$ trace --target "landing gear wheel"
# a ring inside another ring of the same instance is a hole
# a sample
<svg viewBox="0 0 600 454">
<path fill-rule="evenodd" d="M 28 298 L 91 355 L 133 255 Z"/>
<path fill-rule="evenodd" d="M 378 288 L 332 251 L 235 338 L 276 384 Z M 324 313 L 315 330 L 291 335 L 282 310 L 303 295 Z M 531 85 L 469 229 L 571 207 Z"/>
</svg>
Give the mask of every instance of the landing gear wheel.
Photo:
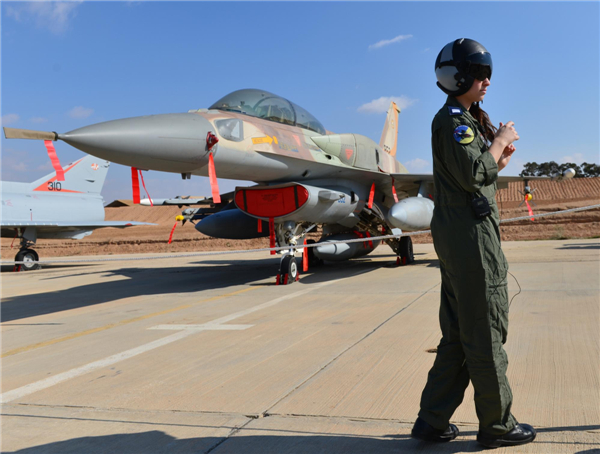
<svg viewBox="0 0 600 454">
<path fill-rule="evenodd" d="M 36 251 L 31 249 L 23 249 L 18 252 L 15 257 L 15 261 L 23 261 L 24 263 L 20 265 L 15 265 L 24 271 L 30 271 L 37 270 L 41 269 L 41 265 L 35 262 L 39 262 L 39 257 Z"/>
<path fill-rule="evenodd" d="M 287 255 L 282 258 L 280 266 L 280 272 L 278 276 L 278 283 L 284 285 L 292 284 L 294 282 L 299 279 L 299 271 L 295 257 L 291 255 Z"/>
<path fill-rule="evenodd" d="M 323 261 L 315 255 L 313 247 L 306 249 L 308 253 L 308 259 L 309 267 L 319 266 L 323 264 Z M 309 239 L 311 240 L 307 240 L 307 244 L 315 244 L 316 242 L 315 240 Z"/>
<path fill-rule="evenodd" d="M 400 242 L 399 253 L 402 265 L 410 264 L 414 262 L 414 255 L 412 241 L 411 237 L 405 236 L 400 238 Z"/>
</svg>

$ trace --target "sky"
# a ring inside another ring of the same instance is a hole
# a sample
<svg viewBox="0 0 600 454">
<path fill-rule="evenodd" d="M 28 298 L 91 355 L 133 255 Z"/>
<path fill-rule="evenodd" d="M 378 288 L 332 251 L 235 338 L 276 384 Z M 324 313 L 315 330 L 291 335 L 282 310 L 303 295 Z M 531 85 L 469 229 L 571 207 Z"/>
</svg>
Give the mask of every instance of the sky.
<svg viewBox="0 0 600 454">
<path fill-rule="evenodd" d="M 400 107 L 397 159 L 413 173 L 428 173 L 432 170 L 430 121 L 447 98 L 435 85 L 434 61 L 444 45 L 464 36 L 481 42 L 493 56 L 494 72 L 483 106 L 494 123 L 513 121 L 521 139 L 504 175 L 518 175 L 526 162 L 599 162 L 600 4 L 596 2 L 377 2 L 17 2 L 1 1 L 1 109 L 2 126 L 49 131 L 65 132 L 98 122 L 134 116 L 180 112 L 207 107 L 227 93 L 244 88 L 260 88 L 289 99 L 312 113 L 331 132 L 364 134 L 379 143 L 389 101 L 394 98 Z M 42 141 L 7 140 L 1 135 L 1 180 L 30 182 L 53 171 Z M 179 174 L 144 172 L 145 183 L 152 198 L 210 194 L 209 178 L 195 177 L 184 182 Z M 113 163 L 102 193 L 107 203 L 115 199 L 131 199 L 130 169 Z M 60 141 L 54 144 L 63 166 L 83 156 L 82 152 Z M 219 180 L 223 193 L 250 182 Z"/>
</svg>

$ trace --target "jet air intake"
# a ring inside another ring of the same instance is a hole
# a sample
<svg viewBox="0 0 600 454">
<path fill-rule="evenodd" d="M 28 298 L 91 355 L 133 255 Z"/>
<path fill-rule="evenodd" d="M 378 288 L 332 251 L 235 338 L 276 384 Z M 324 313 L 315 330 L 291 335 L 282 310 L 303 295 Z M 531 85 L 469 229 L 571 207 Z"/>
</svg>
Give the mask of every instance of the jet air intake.
<svg viewBox="0 0 600 454">
<path fill-rule="evenodd" d="M 287 183 L 287 184 L 268 186 L 257 186 L 249 188 L 236 188 L 234 200 L 237 207 L 242 211 L 253 217 L 264 219 L 274 218 L 276 222 L 290 221 L 324 223 L 337 223 L 353 216 L 358 203 L 358 198 L 351 191 L 340 188 L 334 189 L 322 188 L 296 183 Z"/>
</svg>

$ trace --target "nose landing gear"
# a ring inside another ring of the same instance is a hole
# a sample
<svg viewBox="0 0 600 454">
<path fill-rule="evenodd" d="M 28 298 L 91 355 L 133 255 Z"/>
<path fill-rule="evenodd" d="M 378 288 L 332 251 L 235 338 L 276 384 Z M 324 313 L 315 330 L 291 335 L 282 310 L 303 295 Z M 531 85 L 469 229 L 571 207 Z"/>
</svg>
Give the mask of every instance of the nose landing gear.
<svg viewBox="0 0 600 454">
<path fill-rule="evenodd" d="M 286 221 L 276 226 L 276 237 L 278 245 L 290 248 L 282 252 L 283 255 L 280 262 L 279 273 L 276 279 L 276 285 L 288 285 L 299 280 L 300 269 L 299 268 L 299 263 L 296 256 L 300 254 L 301 247 L 298 247 L 299 242 L 301 244 L 306 234 L 316 226 L 315 224 L 308 225 L 291 221 Z"/>
</svg>

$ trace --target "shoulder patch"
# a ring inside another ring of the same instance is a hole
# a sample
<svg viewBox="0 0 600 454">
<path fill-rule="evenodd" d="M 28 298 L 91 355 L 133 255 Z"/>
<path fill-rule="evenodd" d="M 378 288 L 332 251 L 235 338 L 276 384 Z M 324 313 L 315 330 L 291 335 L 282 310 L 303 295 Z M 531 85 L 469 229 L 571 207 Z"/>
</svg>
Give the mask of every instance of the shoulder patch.
<svg viewBox="0 0 600 454">
<path fill-rule="evenodd" d="M 461 115 L 463 114 L 463 110 L 461 108 L 452 106 L 448 106 L 448 110 L 450 115 Z"/>
<path fill-rule="evenodd" d="M 453 132 L 453 136 L 455 140 L 459 143 L 464 145 L 469 144 L 474 141 L 474 134 L 472 130 L 469 126 L 463 125 L 459 125 Z"/>
</svg>

